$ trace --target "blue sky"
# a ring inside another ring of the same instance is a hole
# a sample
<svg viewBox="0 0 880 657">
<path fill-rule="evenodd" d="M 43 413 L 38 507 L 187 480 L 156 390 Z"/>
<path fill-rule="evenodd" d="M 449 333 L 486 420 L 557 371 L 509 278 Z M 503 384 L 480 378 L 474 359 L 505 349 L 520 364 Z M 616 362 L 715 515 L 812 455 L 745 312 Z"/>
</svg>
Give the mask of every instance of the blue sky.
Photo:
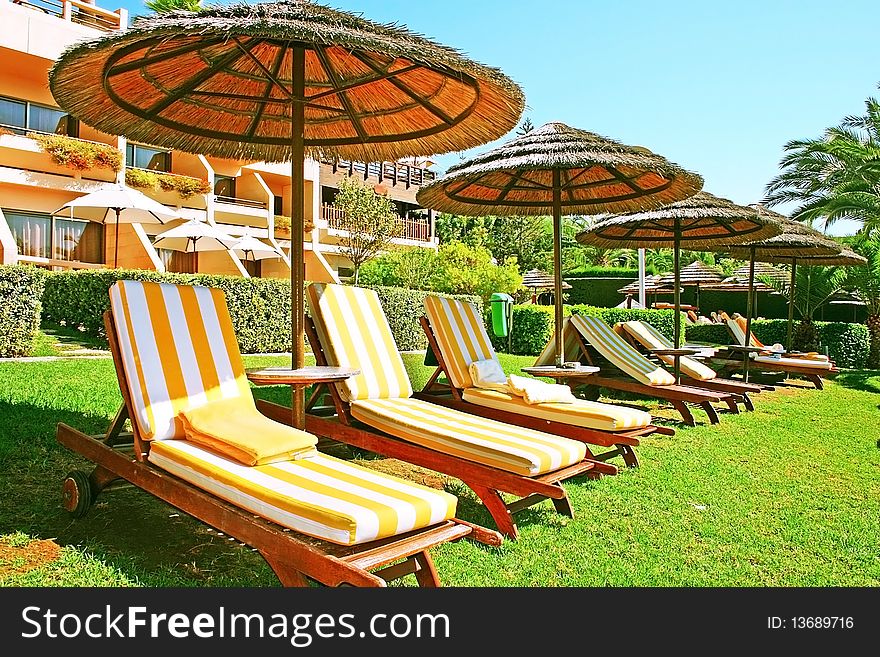
<svg viewBox="0 0 880 657">
<path fill-rule="evenodd" d="M 739 0 L 735 2 L 620 0 L 613 2 L 562 0 L 451 0 L 420 2 L 409 0 L 327 0 L 331 6 L 360 13 L 375 21 L 400 23 L 462 51 L 480 61 L 500 68 L 525 88 L 528 106 L 526 114 L 537 126 L 554 119 L 631 144 L 639 144 L 705 176 L 705 190 L 743 204 L 759 201 L 767 183 L 777 172 L 783 144 L 790 139 L 820 136 L 824 128 L 863 111 L 865 97 L 880 93 L 880 40 L 875 33 L 880 11 L 877 0 Z M 103 7 L 126 6 L 133 14 L 144 13 L 141 2 L 98 0 Z M 442 169 L 458 160 L 458 153 L 436 158 Z M 832 232 L 846 232 L 849 227 L 838 224 Z"/>
</svg>

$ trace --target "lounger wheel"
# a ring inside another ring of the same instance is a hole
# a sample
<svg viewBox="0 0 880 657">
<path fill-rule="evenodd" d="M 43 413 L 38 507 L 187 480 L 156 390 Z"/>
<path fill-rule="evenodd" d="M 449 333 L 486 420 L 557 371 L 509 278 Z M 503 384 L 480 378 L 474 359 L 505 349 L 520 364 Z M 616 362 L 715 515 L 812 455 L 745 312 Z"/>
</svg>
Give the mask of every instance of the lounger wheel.
<svg viewBox="0 0 880 657">
<path fill-rule="evenodd" d="M 76 518 L 82 517 L 90 508 L 94 500 L 94 495 L 88 474 L 81 470 L 74 470 L 67 475 L 63 483 L 62 490 L 62 495 L 63 505 L 66 511 Z"/>
</svg>

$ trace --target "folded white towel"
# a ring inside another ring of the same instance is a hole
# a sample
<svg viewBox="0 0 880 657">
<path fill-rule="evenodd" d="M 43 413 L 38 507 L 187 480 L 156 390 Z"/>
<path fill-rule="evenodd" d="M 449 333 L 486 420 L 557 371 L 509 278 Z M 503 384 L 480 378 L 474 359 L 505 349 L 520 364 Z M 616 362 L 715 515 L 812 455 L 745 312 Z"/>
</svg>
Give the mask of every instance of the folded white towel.
<svg viewBox="0 0 880 657">
<path fill-rule="evenodd" d="M 538 380 L 510 374 L 508 381 L 510 388 L 513 393 L 523 397 L 524 401 L 530 404 L 551 403 L 576 403 L 576 399 L 567 385 L 551 384 Z"/>
<path fill-rule="evenodd" d="M 473 385 L 478 388 L 494 390 L 508 393 L 511 392 L 507 378 L 500 364 L 496 359 L 474 361 L 469 365 L 468 369 Z"/>
</svg>

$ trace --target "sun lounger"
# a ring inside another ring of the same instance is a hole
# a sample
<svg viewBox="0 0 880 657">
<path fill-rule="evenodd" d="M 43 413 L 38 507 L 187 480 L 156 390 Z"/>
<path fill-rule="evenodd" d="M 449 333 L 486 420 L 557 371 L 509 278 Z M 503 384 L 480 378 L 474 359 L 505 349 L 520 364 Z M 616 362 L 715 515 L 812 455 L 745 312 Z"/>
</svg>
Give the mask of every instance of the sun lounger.
<svg viewBox="0 0 880 657">
<path fill-rule="evenodd" d="M 641 437 L 659 431 L 670 435 L 674 430 L 654 426 L 649 413 L 623 406 L 580 400 L 574 403 L 555 403 L 529 404 L 520 396 L 508 392 L 476 387 L 468 368 L 474 362 L 498 360 L 479 311 L 472 304 L 444 297 L 428 296 L 425 301 L 427 317 L 421 320 L 429 345 L 438 362 L 436 371 L 417 397 L 470 413 L 563 436 L 595 445 L 615 448 L 600 454 L 592 454 L 592 458 L 604 461 L 619 454 L 629 467 L 637 466 L 638 460 L 633 448 L 639 444 Z"/>
<path fill-rule="evenodd" d="M 561 482 L 579 475 L 596 476 L 618 472 L 615 466 L 586 458 L 585 443 L 472 415 L 412 397 L 412 387 L 375 291 L 348 286 L 313 284 L 306 290 L 313 322 L 307 323 L 307 333 L 318 364 L 359 368 L 361 374 L 325 388 L 332 398 L 336 414 L 330 417 L 308 412 L 305 425 L 310 432 L 459 478 L 480 497 L 502 533 L 515 538 L 517 530 L 512 513 L 549 498 L 560 513 L 573 514 Z M 273 418 L 284 421 L 290 417 L 290 409 L 263 402 L 259 407 Z M 508 504 L 500 497 L 503 491 L 523 498 Z"/>
<path fill-rule="evenodd" d="M 698 388 L 728 392 L 740 395 L 747 410 L 755 410 L 749 394 L 756 394 L 769 388 L 765 386 L 720 378 L 714 370 L 693 357 L 681 356 L 680 360 L 681 380 L 684 384 Z M 613 329 L 637 349 L 656 350 L 673 349 L 672 341 L 649 324 L 636 320 L 619 323 Z M 668 366 L 674 366 L 674 357 L 667 355 L 658 355 L 659 359 Z"/>
<path fill-rule="evenodd" d="M 587 385 L 614 389 L 668 401 L 681 415 L 686 425 L 695 426 L 696 422 L 687 404 L 695 404 L 704 410 L 713 425 L 721 421 L 712 403 L 725 403 L 732 413 L 738 412 L 737 403 L 741 400 L 740 396 L 729 392 L 706 390 L 684 385 L 676 385 L 674 377 L 664 369 L 645 358 L 603 321 L 593 317 L 575 315 L 567 319 L 563 331 L 565 360 L 585 360 L 590 364 L 601 367 L 601 371 L 584 380 Z M 552 338 L 536 361 L 536 365 L 552 364 L 556 349 Z"/>
<path fill-rule="evenodd" d="M 72 472 L 64 486 L 65 506 L 77 516 L 86 512 L 96 495 L 118 479 L 127 481 L 259 551 L 285 585 L 305 585 L 310 580 L 333 586 L 344 584 L 377 586 L 413 572 L 422 586 L 440 584 L 428 551 L 434 545 L 468 536 L 497 545 L 500 535 L 455 519 L 456 497 L 314 451 L 315 437 L 269 420 L 256 410 L 222 292 L 206 288 L 121 280 L 111 288 L 111 311 L 105 315 L 105 324 L 124 403 L 105 436 L 90 436 L 64 424 L 58 425 L 58 441 L 95 463 L 92 473 Z M 253 426 L 253 437 L 222 429 L 227 422 L 230 427 Z M 127 418 L 131 419 L 132 433 L 122 432 Z M 253 458 L 262 464 L 248 465 Z"/>
<path fill-rule="evenodd" d="M 800 377 L 809 381 L 819 390 L 824 388 L 823 379 L 840 373 L 834 362 L 821 355 L 773 353 L 769 348 L 766 352 L 751 354 L 751 362 L 756 370 L 763 371 L 779 372 Z M 725 323 L 735 345 L 746 346 L 746 336 L 743 324 L 739 318 L 731 318 L 724 313 Z M 721 352 L 712 361 L 719 363 L 725 372 L 742 368 L 743 360 L 739 355 Z M 749 347 L 766 348 L 750 331 Z"/>
</svg>

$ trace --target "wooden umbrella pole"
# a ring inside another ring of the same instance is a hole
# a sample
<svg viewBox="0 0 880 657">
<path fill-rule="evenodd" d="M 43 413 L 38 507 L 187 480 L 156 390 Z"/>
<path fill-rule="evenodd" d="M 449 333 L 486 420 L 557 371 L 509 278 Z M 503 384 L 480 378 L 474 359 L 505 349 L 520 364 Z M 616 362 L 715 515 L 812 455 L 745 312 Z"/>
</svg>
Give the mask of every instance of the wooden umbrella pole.
<svg viewBox="0 0 880 657">
<path fill-rule="evenodd" d="M 114 208 L 116 216 L 115 236 L 114 251 L 114 268 L 118 268 L 118 252 L 119 230 L 119 225 L 121 212 L 121 208 Z"/>
<path fill-rule="evenodd" d="M 788 351 L 791 351 L 793 347 L 793 330 L 794 308 L 794 297 L 796 285 L 796 273 L 797 259 L 792 257 L 791 268 L 791 272 L 789 292 L 787 338 L 786 347 Z"/>
<path fill-rule="evenodd" d="M 304 147 L 305 51 L 303 47 L 292 47 L 292 66 L 293 100 L 291 107 L 291 303 L 292 369 L 305 367 L 305 301 L 304 294 L 305 272 L 304 235 L 304 166 L 305 156 Z M 305 429 L 305 388 L 299 386 L 292 388 L 292 418 L 294 428 Z"/>
<path fill-rule="evenodd" d="M 554 302 L 555 310 L 554 333 L 556 349 L 555 362 L 557 367 L 562 366 L 564 361 L 564 352 L 562 339 L 563 329 L 562 244 L 562 206 L 561 173 L 559 169 L 553 169 L 553 223 L 554 241 L 553 248 L 554 270 Z"/>
<path fill-rule="evenodd" d="M 750 248 L 749 290 L 747 301 L 746 323 L 745 334 L 745 346 L 749 348 L 750 344 L 752 315 L 753 307 L 752 298 L 754 286 L 756 248 L 753 244 Z M 748 351 L 744 351 L 744 379 L 747 383 L 749 379 L 749 371 L 750 357 Z"/>
<path fill-rule="evenodd" d="M 674 319 L 674 348 L 679 350 L 681 343 L 681 310 L 680 287 L 680 261 L 681 231 L 680 218 L 676 216 L 674 228 L 674 251 L 673 255 L 674 261 L 674 310 L 675 314 Z M 680 383 L 680 356 L 674 356 L 674 374 L 676 386 Z"/>
</svg>

